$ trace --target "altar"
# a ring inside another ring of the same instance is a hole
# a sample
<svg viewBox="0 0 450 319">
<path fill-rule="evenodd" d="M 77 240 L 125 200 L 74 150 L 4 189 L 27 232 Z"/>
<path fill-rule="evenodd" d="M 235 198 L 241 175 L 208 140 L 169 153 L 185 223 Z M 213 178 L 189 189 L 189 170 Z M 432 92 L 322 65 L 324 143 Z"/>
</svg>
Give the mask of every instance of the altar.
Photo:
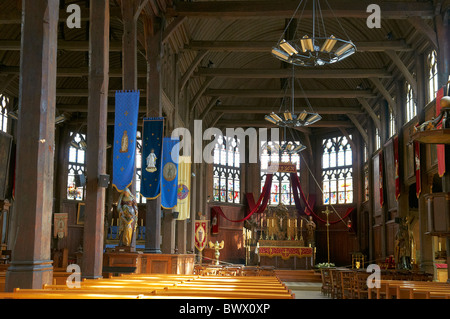
<svg viewBox="0 0 450 319">
<path fill-rule="evenodd" d="M 261 266 L 273 266 L 279 269 L 291 269 L 295 270 L 300 269 L 304 270 L 307 269 L 311 269 L 314 265 L 314 248 L 310 247 L 304 247 L 302 241 L 296 240 L 260 240 L 258 250 Z"/>
</svg>

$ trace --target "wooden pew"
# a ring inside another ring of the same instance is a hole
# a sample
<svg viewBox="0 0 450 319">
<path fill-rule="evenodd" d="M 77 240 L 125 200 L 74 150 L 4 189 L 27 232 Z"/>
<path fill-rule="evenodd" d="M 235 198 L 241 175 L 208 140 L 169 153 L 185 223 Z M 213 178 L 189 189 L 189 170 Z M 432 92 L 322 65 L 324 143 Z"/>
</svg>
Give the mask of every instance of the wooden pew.
<svg viewBox="0 0 450 319">
<path fill-rule="evenodd" d="M 417 287 L 417 288 L 424 287 L 428 289 L 435 288 L 443 287 L 448 289 L 450 286 L 448 283 L 437 282 L 417 281 L 390 280 L 380 280 L 380 288 L 369 288 L 369 298 L 373 298 L 374 293 L 377 299 L 381 299 L 383 297 L 387 299 L 398 298 L 398 294 L 399 292 L 398 287 L 403 286 L 403 287 L 410 286 L 414 288 Z M 405 295 L 401 294 L 403 295 L 399 297 L 403 299 Z"/>
<path fill-rule="evenodd" d="M 97 299 L 104 299 L 127 298 L 131 299 L 146 298 L 199 298 L 256 299 L 294 299 L 295 295 L 289 290 L 276 278 L 266 277 L 266 281 L 248 277 L 242 280 L 233 280 L 229 277 L 208 278 L 195 276 L 172 276 L 168 275 L 154 276 L 150 275 L 144 276 L 126 275 L 105 279 L 88 279 L 81 282 L 81 288 L 69 288 L 65 285 L 44 285 L 43 289 L 17 289 L 12 293 L 6 293 L 0 294 L 0 298 L 49 299 Z"/>
</svg>

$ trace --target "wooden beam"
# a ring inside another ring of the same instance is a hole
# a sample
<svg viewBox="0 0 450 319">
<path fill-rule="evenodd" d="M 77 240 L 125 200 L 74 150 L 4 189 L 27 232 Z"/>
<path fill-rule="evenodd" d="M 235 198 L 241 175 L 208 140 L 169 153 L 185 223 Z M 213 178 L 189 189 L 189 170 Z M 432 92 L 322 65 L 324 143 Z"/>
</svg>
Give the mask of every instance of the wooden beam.
<svg viewBox="0 0 450 319">
<path fill-rule="evenodd" d="M 217 103 L 218 99 L 217 97 L 213 97 L 203 111 L 199 116 L 198 118 L 202 120 L 204 120 L 206 116 Z M 223 113 L 225 112 L 220 112 Z"/>
<path fill-rule="evenodd" d="M 380 120 L 368 102 L 363 98 L 358 98 L 358 100 L 366 112 L 367 112 L 374 122 L 376 126 L 380 131 L 381 129 L 381 124 Z"/>
<path fill-rule="evenodd" d="M 244 89 L 240 90 L 232 89 L 207 89 L 205 92 L 205 96 L 233 97 L 252 98 L 282 98 L 286 96 L 286 92 L 282 90 L 258 90 Z M 304 98 L 305 96 L 309 98 L 355 98 L 359 97 L 370 98 L 376 98 L 376 95 L 370 91 L 364 90 L 324 90 L 310 91 L 306 90 L 303 92 L 295 92 L 295 98 Z"/>
<path fill-rule="evenodd" d="M 89 74 L 89 70 L 87 67 L 73 68 L 61 68 L 61 67 L 57 69 L 57 77 L 87 77 Z M 0 66 L 0 74 L 20 75 L 20 67 L 16 66 Z M 123 76 L 122 69 L 110 69 L 109 76 L 111 78 L 122 78 Z M 137 77 L 141 78 L 145 78 L 147 75 L 145 69 L 143 72 L 142 70 L 138 72 Z"/>
<path fill-rule="evenodd" d="M 420 17 L 412 17 L 408 18 L 408 20 L 414 27 L 416 30 L 423 34 L 434 48 L 434 49 L 438 49 L 439 48 L 437 36 L 436 32 L 433 27 L 432 27 L 424 20 Z"/>
<path fill-rule="evenodd" d="M 216 78 L 212 77 L 208 77 L 202 85 L 190 103 L 190 112 L 194 112 L 193 111 L 201 97 L 202 97 L 204 93 L 214 80 Z"/>
<path fill-rule="evenodd" d="M 217 112 L 221 112 L 231 114 L 268 114 L 274 111 L 277 111 L 277 108 L 271 107 L 252 106 L 238 105 L 220 105 L 213 108 L 212 107 L 212 111 Z M 351 107 L 329 106 L 330 107 L 322 106 L 314 106 L 314 111 L 320 114 L 345 114 L 349 113 L 354 114 L 364 114 L 360 107 Z M 302 108 L 297 106 L 296 108 L 299 112 Z M 308 109 L 306 106 L 304 109 Z"/>
<path fill-rule="evenodd" d="M 360 133 L 366 144 L 367 146 L 369 140 L 368 135 L 360 123 L 353 114 L 349 114 L 347 115 L 356 128 L 357 128 Z"/>
<path fill-rule="evenodd" d="M 378 78 L 370 78 L 370 81 L 373 83 L 383 96 L 389 105 L 391 111 L 394 115 L 395 117 L 396 111 L 396 104 L 390 93 L 387 90 Z"/>
<path fill-rule="evenodd" d="M 84 278 L 102 278 L 104 225 L 105 189 L 99 186 L 99 176 L 106 174 L 107 121 L 107 111 L 109 79 L 108 75 L 109 65 L 109 38 L 110 31 L 109 0 L 97 0 L 90 3 L 91 15 L 90 32 L 90 62 L 89 85 L 87 132 L 87 146 L 90 151 L 87 157 L 86 168 L 86 213 L 84 225 L 82 274 Z"/>
<path fill-rule="evenodd" d="M 178 28 L 186 21 L 187 17 L 181 16 L 176 18 L 168 25 L 168 26 L 164 31 L 162 36 L 162 40 L 164 44 Z"/>
<path fill-rule="evenodd" d="M 89 52 L 89 41 L 69 41 L 59 40 L 57 49 L 60 50 L 70 51 L 77 52 Z M 12 40 L 0 40 L 0 51 L 20 51 L 21 47 L 20 41 Z M 122 41 L 115 41 L 111 43 L 110 48 L 110 52 L 122 52 Z"/>
<path fill-rule="evenodd" d="M 233 19 L 270 17 L 285 18 L 291 18 L 298 5 L 298 1 L 279 0 L 277 1 L 225 1 L 203 2 L 177 2 L 172 8 L 168 8 L 167 12 L 167 16 L 181 16 L 207 18 L 233 18 Z M 435 15 L 433 4 L 426 2 L 408 2 L 384 1 L 380 3 L 381 11 L 381 19 L 406 19 L 412 16 L 420 16 L 426 18 L 431 18 Z M 334 16 L 344 18 L 358 18 L 367 19 L 371 13 L 367 13 L 367 7 L 370 2 L 362 1 L 344 1 L 335 0 L 329 1 L 331 9 L 323 4 L 322 13 L 323 18 L 334 18 Z M 310 2 L 302 13 L 302 18 L 311 18 L 313 14 L 312 6 Z"/>
<path fill-rule="evenodd" d="M 310 78 L 321 79 L 368 78 L 372 77 L 383 78 L 391 78 L 392 74 L 382 69 L 313 69 L 297 69 L 295 73 L 295 77 L 301 79 L 312 79 Z M 203 76 L 210 76 L 228 78 L 261 78 L 265 79 L 276 78 L 292 78 L 292 69 L 245 69 L 223 68 L 200 68 L 192 75 L 196 77 Z"/>
<path fill-rule="evenodd" d="M 185 49 L 194 50 L 206 50 L 214 52 L 266 52 L 270 53 L 271 49 L 276 43 L 272 41 L 192 41 L 185 46 Z M 354 42 L 357 48 L 357 52 L 382 52 L 386 50 L 403 51 L 412 51 L 413 49 L 403 40 L 395 40 L 393 41 L 382 41 Z"/>
<path fill-rule="evenodd" d="M 391 59 L 398 68 L 413 89 L 413 91 L 417 93 L 417 89 L 418 89 L 416 80 L 414 78 L 408 69 L 400 58 L 397 53 L 391 50 L 384 51 Z"/>
<path fill-rule="evenodd" d="M 182 91 L 187 82 L 195 70 L 201 62 L 206 55 L 208 54 L 208 50 L 201 50 L 194 59 L 192 63 L 190 65 L 188 69 L 182 77 L 180 82 L 180 86 L 179 91 Z"/>
<path fill-rule="evenodd" d="M 270 122 L 264 120 L 260 121 L 256 120 L 244 120 L 221 120 L 218 125 L 225 127 L 278 127 Z M 326 121 L 322 120 L 306 127 L 307 128 L 326 128 L 333 127 L 337 128 L 340 127 L 347 128 L 351 128 L 355 126 L 349 121 Z"/>
</svg>

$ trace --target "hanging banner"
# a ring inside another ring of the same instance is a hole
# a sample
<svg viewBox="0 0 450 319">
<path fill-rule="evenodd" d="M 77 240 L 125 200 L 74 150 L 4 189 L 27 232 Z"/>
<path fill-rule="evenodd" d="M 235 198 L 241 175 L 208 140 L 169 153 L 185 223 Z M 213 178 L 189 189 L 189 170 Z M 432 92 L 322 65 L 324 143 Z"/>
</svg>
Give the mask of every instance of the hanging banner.
<svg viewBox="0 0 450 319">
<path fill-rule="evenodd" d="M 215 235 L 219 233 L 219 224 L 220 216 L 217 209 L 213 208 L 211 210 L 211 234 Z"/>
<path fill-rule="evenodd" d="M 114 135 L 113 158 L 113 186 L 120 192 L 130 186 L 134 177 L 135 167 L 136 139 L 140 91 L 117 91 L 115 95 L 115 120 Z"/>
<path fill-rule="evenodd" d="M 142 143 L 142 165 L 141 188 L 140 192 L 142 196 L 148 199 L 155 199 L 160 195 L 161 191 L 160 185 L 162 173 L 162 154 L 163 146 L 164 120 L 163 118 L 144 118 L 143 122 Z"/>
<path fill-rule="evenodd" d="M 400 195 L 400 183 L 399 172 L 400 174 L 399 165 L 399 143 L 398 136 L 393 137 L 394 157 L 394 167 L 395 173 L 394 171 L 395 181 L 395 197 L 398 201 L 398 199 Z"/>
<path fill-rule="evenodd" d="M 419 198 L 421 191 L 421 179 L 420 160 L 420 144 L 418 141 L 414 141 L 414 153 L 415 165 L 416 185 L 416 194 L 417 198 Z"/>
<path fill-rule="evenodd" d="M 179 139 L 164 138 L 163 143 L 162 169 L 161 190 L 161 206 L 165 209 L 172 209 L 177 206 L 178 180 L 178 173 L 179 151 Z"/>
<path fill-rule="evenodd" d="M 445 173 L 446 169 L 445 164 L 445 144 L 437 144 L 436 147 L 437 151 L 438 171 L 439 177 L 443 177 Z M 442 87 L 442 88 L 438 90 L 436 98 L 436 116 L 437 118 L 440 114 L 441 110 L 441 99 L 443 98 L 444 94 L 444 87 Z M 442 121 L 435 127 L 439 130 L 442 126 Z"/>
<path fill-rule="evenodd" d="M 207 227 L 207 222 L 204 220 L 196 220 L 194 225 L 195 237 L 194 235 L 195 240 L 194 244 L 196 248 L 200 251 L 204 251 L 202 250 L 206 247 L 207 241 L 207 235 L 206 231 Z"/>
<path fill-rule="evenodd" d="M 379 184 L 380 200 L 380 204 L 382 207 L 384 203 L 383 180 L 383 153 L 384 152 L 380 151 L 379 156 Z"/>
<path fill-rule="evenodd" d="M 177 209 L 179 213 L 178 220 L 185 220 L 190 218 L 190 205 L 191 175 L 191 160 L 190 156 L 179 156 L 178 175 L 178 180 L 177 203 Z"/>
</svg>

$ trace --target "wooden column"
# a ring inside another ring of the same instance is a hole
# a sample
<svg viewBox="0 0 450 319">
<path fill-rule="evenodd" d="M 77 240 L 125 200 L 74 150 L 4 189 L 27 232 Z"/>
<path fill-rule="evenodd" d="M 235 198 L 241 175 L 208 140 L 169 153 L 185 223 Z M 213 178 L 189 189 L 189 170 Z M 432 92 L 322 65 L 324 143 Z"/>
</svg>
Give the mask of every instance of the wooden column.
<svg viewBox="0 0 450 319">
<path fill-rule="evenodd" d="M 174 221 L 172 210 L 164 210 L 163 213 L 163 236 L 162 249 L 162 253 L 167 254 L 173 254 L 175 249 L 175 219 Z"/>
<path fill-rule="evenodd" d="M 137 84 L 137 22 L 139 15 L 139 4 L 140 0 L 128 0 L 121 2 L 121 7 L 123 27 L 122 50 L 122 87 L 124 91 L 135 91 L 138 89 Z M 132 194 L 136 197 L 136 165 L 135 167 L 131 185 L 129 188 Z M 136 244 L 136 236 L 133 236 L 131 243 L 131 250 L 135 252 Z"/>
<path fill-rule="evenodd" d="M 186 254 L 187 242 L 186 243 L 187 225 L 187 221 L 185 220 L 177 220 L 176 223 L 176 228 L 177 234 L 176 241 L 177 253 L 180 254 Z"/>
<path fill-rule="evenodd" d="M 161 72 L 161 50 L 162 46 L 161 37 L 161 29 L 157 18 L 146 18 L 144 21 L 147 58 L 147 117 L 162 117 Z M 161 198 L 159 195 L 156 199 L 147 201 L 146 208 L 146 232 L 145 253 L 161 253 Z"/>
<path fill-rule="evenodd" d="M 19 104 L 19 118 L 17 130 L 17 145 L 15 197 L 15 216 L 17 228 L 13 230 L 17 235 L 12 247 L 12 262 L 7 271 L 5 291 L 11 291 L 15 288 L 42 288 L 42 284 L 51 284 L 53 268 L 50 253 L 53 195 L 54 161 L 55 145 L 54 141 L 55 121 L 57 38 L 59 11 L 59 0 L 23 0 L 22 5 L 22 32 Z"/>
<path fill-rule="evenodd" d="M 102 278 L 105 198 L 105 188 L 98 187 L 98 176 L 106 174 L 107 120 L 108 93 L 109 83 L 109 43 L 110 17 L 108 0 L 98 0 L 90 3 L 90 57 L 88 110 L 86 169 L 87 173 L 86 198 L 84 232 L 83 257 L 82 274 L 83 278 Z"/>
</svg>

